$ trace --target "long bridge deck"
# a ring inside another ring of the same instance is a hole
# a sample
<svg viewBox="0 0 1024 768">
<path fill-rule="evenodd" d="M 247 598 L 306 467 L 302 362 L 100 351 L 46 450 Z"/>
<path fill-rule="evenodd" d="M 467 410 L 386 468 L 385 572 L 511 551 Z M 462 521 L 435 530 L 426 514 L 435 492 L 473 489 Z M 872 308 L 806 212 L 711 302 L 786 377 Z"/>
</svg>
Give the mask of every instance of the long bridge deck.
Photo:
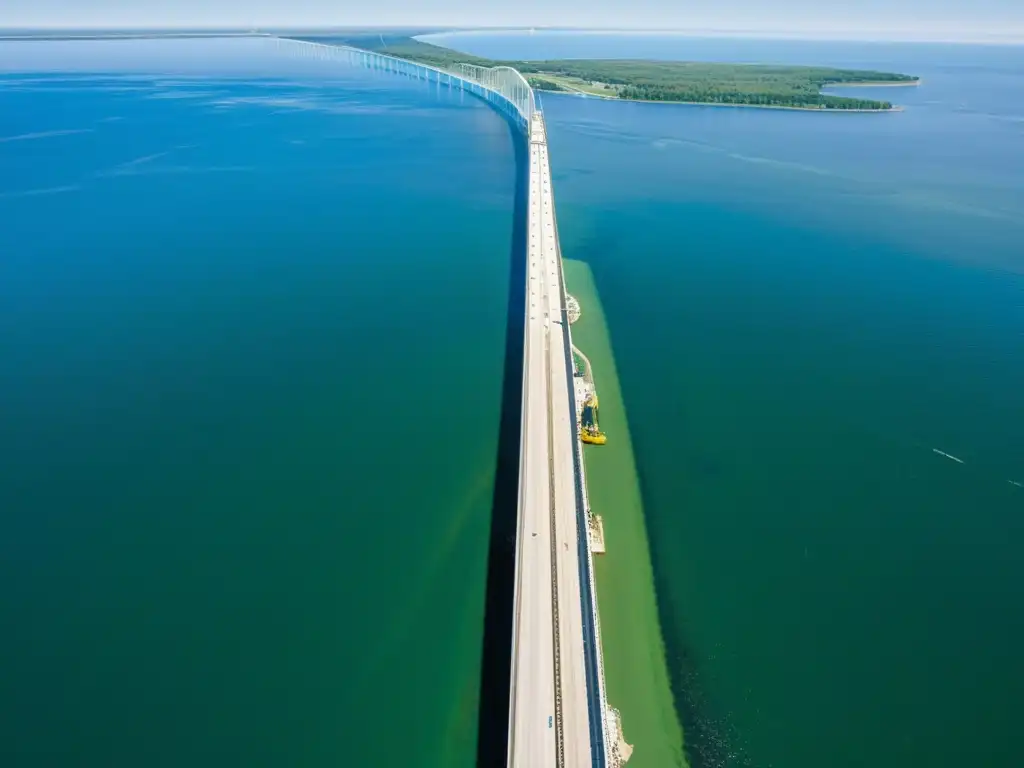
<svg viewBox="0 0 1024 768">
<path fill-rule="evenodd" d="M 607 742 L 609 715 L 603 685 L 599 627 L 588 538 L 586 489 L 577 429 L 570 335 L 544 117 L 535 105 L 533 91 L 519 72 L 507 67 L 484 68 L 463 64 L 443 70 L 372 51 L 307 41 L 277 39 L 275 43 L 300 56 L 336 60 L 465 90 L 484 98 L 525 130 L 529 146 L 529 171 L 522 409 L 511 667 L 507 765 L 514 768 L 605 768 L 618 762 Z"/>
<path fill-rule="evenodd" d="M 580 574 L 580 546 L 574 462 L 576 419 L 570 400 L 571 376 L 565 364 L 567 352 L 559 249 L 555 229 L 553 194 L 543 116 L 536 112 L 530 123 L 526 330 L 517 566 L 514 630 L 509 765 L 524 768 L 548 766 L 593 766 L 585 659 Z"/>
</svg>

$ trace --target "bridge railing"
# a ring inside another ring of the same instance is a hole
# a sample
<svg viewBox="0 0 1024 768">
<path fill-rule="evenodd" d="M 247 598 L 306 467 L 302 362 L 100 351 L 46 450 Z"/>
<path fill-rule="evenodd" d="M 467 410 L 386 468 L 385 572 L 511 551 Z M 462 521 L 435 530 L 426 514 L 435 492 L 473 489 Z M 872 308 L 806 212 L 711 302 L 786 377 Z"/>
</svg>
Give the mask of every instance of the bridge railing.
<svg viewBox="0 0 1024 768">
<path fill-rule="evenodd" d="M 533 90 L 522 74 L 513 68 L 502 66 L 490 68 L 460 63 L 453 64 L 450 68 L 441 68 L 401 58 L 384 53 L 357 48 L 341 44 L 331 44 L 293 38 L 278 37 L 278 44 L 288 46 L 287 51 L 304 57 L 331 60 L 341 60 L 370 69 L 385 71 L 463 89 L 484 98 L 528 128 L 536 109 L 536 100 Z"/>
<path fill-rule="evenodd" d="M 490 68 L 462 63 L 454 64 L 453 71 L 467 79 L 501 95 L 513 104 L 529 125 L 536 110 L 536 101 L 533 89 L 519 71 L 511 67 L 501 66 Z"/>
</svg>

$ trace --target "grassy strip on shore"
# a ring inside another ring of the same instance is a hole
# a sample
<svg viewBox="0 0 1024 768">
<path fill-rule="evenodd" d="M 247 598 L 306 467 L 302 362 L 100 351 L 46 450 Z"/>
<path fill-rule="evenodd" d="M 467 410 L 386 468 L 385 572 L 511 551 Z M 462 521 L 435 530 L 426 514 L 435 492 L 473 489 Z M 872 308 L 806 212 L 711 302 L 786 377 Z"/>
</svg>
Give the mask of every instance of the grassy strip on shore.
<svg viewBox="0 0 1024 768">
<path fill-rule="evenodd" d="M 674 706 L 658 614 L 651 561 L 639 485 L 624 406 L 607 327 L 590 268 L 585 262 L 564 260 L 566 289 L 580 301 L 582 315 L 572 326 L 573 343 L 590 359 L 601 404 L 601 428 L 609 436 L 607 445 L 584 447 L 589 497 L 593 511 L 603 517 L 607 553 L 594 557 L 609 703 L 621 712 L 625 740 L 635 747 L 628 768 L 663 768 L 686 765 L 683 749 L 683 734 Z"/>
</svg>

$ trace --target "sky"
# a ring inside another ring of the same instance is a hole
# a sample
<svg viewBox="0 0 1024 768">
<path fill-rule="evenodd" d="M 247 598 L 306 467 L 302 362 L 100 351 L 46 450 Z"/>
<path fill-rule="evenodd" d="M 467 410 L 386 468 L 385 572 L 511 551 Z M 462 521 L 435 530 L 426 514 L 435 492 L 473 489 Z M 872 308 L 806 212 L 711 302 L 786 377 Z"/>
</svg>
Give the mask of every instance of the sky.
<svg viewBox="0 0 1024 768">
<path fill-rule="evenodd" d="M 473 0 L 277 0 L 0 0 L 0 27 L 329 26 L 418 25 L 453 27 L 495 26 L 512 27 L 550 26 L 625 29 L 709 31 L 875 39 L 1024 39 L 1024 0 L 518 0 L 504 3 Z"/>
</svg>

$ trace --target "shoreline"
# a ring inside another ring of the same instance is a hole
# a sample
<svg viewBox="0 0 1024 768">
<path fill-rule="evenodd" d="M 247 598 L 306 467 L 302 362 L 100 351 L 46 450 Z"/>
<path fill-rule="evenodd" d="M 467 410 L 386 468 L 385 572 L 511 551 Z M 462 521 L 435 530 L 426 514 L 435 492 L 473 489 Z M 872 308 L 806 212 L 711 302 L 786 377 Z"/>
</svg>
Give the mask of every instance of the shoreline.
<svg viewBox="0 0 1024 768">
<path fill-rule="evenodd" d="M 614 96 L 608 96 L 588 93 L 580 90 L 551 90 L 534 87 L 535 91 L 559 95 L 583 97 L 628 103 L 678 105 L 739 108 L 795 111 L 821 113 L 878 113 L 882 114 L 905 111 L 902 105 L 894 105 L 888 109 L 847 109 L 774 105 L 744 104 L 713 102 L 674 101 L 663 101 L 632 99 L 625 99 Z"/>
<path fill-rule="evenodd" d="M 874 81 L 856 82 L 830 83 L 822 86 L 822 89 L 838 87 L 910 87 L 919 86 L 922 82 L 922 78 L 911 81 L 888 81 L 882 82 Z"/>
</svg>

